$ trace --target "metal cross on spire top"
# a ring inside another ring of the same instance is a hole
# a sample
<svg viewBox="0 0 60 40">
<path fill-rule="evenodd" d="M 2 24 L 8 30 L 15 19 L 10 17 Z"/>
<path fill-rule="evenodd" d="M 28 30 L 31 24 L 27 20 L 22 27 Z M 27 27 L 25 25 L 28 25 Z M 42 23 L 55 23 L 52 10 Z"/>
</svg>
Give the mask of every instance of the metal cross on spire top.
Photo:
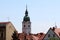
<svg viewBox="0 0 60 40">
<path fill-rule="evenodd" d="M 27 3 L 26 5 L 26 11 L 27 9 Z"/>
</svg>

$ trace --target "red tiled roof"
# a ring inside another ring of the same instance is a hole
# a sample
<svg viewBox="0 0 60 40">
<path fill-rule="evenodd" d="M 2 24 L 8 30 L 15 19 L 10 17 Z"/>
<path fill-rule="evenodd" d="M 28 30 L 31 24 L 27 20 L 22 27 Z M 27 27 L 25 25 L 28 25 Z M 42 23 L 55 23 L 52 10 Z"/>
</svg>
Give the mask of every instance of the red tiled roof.
<svg viewBox="0 0 60 40">
<path fill-rule="evenodd" d="M 26 35 L 26 38 L 29 39 L 35 39 L 38 40 L 36 39 L 42 40 L 45 34 L 43 32 L 42 36 L 41 33 L 36 34 Z M 23 33 L 19 33 L 19 39 L 23 39 L 24 37 Z"/>
<path fill-rule="evenodd" d="M 60 28 L 55 28 L 55 31 L 54 31 L 60 38 Z"/>
<path fill-rule="evenodd" d="M 38 34 L 39 40 L 42 40 L 44 38 L 45 34 L 44 33 L 40 33 Z"/>
</svg>

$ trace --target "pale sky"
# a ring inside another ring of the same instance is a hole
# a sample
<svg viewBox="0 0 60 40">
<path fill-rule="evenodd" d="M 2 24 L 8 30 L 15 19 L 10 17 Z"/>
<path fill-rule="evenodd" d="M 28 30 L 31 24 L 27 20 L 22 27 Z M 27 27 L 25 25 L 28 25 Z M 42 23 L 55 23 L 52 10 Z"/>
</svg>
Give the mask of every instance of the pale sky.
<svg viewBox="0 0 60 40">
<path fill-rule="evenodd" d="M 0 0 L 0 22 L 4 22 L 8 21 L 8 17 L 10 22 L 11 21 L 13 25 L 14 25 L 17 30 L 17 31 L 21 33 L 22 31 L 22 23 L 24 15 L 25 15 L 26 5 L 27 3 L 27 7 L 30 18 L 31 22 L 31 30 L 32 28 L 31 32 L 34 33 L 38 33 L 42 32 L 46 33 L 51 26 L 52 28 L 55 24 L 55 21 L 58 28 L 59 26 L 60 28 L 60 0 Z"/>
</svg>

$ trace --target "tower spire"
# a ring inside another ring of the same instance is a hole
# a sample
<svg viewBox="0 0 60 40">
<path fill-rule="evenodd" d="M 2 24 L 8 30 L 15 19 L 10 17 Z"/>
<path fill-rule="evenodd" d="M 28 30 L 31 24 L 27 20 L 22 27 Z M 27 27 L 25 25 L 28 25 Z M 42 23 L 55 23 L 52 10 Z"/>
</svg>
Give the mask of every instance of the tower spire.
<svg viewBox="0 0 60 40">
<path fill-rule="evenodd" d="M 26 5 L 26 11 L 27 9 L 27 3 Z"/>
<path fill-rule="evenodd" d="M 28 15 L 27 5 L 26 4 L 26 8 L 25 15 L 23 21 L 28 22 L 26 21 L 30 21 L 30 17 Z"/>
<path fill-rule="evenodd" d="M 27 5 L 26 6 L 25 16 L 28 16 Z"/>
</svg>

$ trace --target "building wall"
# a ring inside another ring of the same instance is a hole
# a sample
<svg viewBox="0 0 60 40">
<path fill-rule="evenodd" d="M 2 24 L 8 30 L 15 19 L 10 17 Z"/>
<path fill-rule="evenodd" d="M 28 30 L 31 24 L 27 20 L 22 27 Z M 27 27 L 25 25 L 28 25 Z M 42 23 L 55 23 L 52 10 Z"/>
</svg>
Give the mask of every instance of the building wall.
<svg viewBox="0 0 60 40">
<path fill-rule="evenodd" d="M 12 36 L 15 30 L 16 30 L 12 24 L 10 23 L 8 24 L 6 24 L 6 40 L 12 40 Z"/>
</svg>

